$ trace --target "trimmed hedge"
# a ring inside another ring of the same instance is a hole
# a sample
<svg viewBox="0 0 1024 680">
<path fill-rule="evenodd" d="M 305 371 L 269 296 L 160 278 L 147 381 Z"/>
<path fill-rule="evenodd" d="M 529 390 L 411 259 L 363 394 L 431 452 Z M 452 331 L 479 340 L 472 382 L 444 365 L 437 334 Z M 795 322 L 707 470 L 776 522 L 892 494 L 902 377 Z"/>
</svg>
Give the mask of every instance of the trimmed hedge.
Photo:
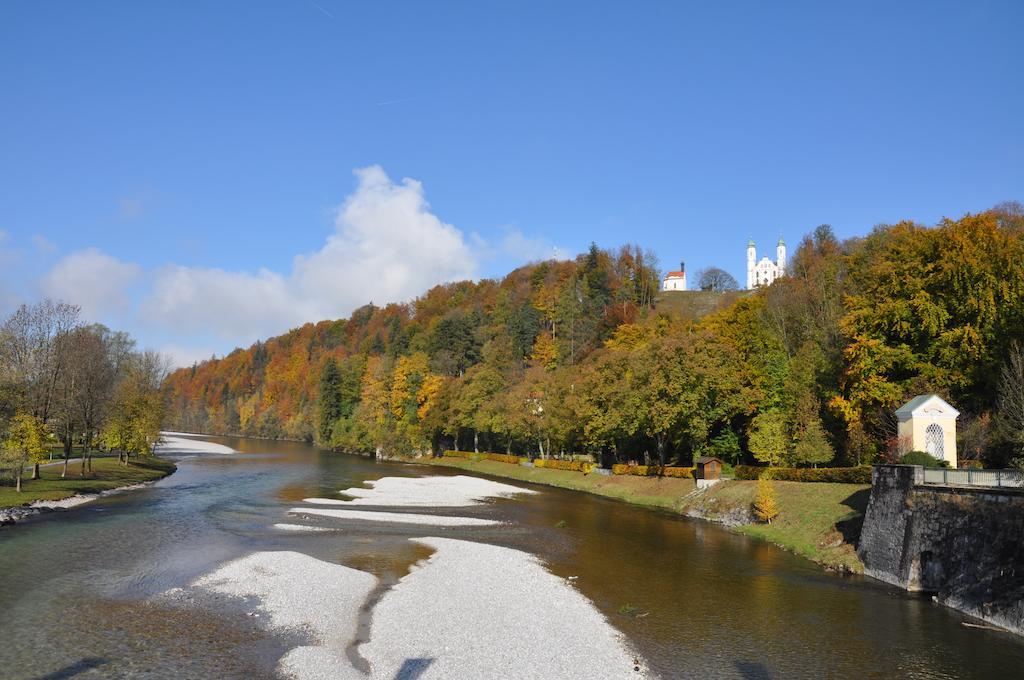
<svg viewBox="0 0 1024 680">
<path fill-rule="evenodd" d="M 463 458 L 474 461 L 487 460 L 517 465 L 521 462 L 528 459 L 512 455 L 489 453 L 480 453 L 451 450 L 443 451 L 443 457 Z"/>
<path fill-rule="evenodd" d="M 517 465 L 521 463 L 524 460 L 529 460 L 517 456 L 502 454 L 488 453 L 483 456 L 487 460 Z"/>
<path fill-rule="evenodd" d="M 660 466 L 650 466 L 617 464 L 612 466 L 612 473 L 616 475 L 655 476 L 659 476 L 679 478 L 694 478 L 694 468 L 690 467 L 666 467 L 662 469 Z"/>
<path fill-rule="evenodd" d="M 871 484 L 871 466 L 840 468 L 778 468 L 754 466 L 735 466 L 735 478 L 743 480 L 757 480 L 763 475 L 771 479 L 783 481 L 840 483 Z"/>
<path fill-rule="evenodd" d="M 538 467 L 571 471 L 579 471 L 588 474 L 597 467 L 597 464 L 578 461 L 572 461 L 548 459 L 547 460 L 538 458 L 533 461 L 534 467 Z"/>
</svg>

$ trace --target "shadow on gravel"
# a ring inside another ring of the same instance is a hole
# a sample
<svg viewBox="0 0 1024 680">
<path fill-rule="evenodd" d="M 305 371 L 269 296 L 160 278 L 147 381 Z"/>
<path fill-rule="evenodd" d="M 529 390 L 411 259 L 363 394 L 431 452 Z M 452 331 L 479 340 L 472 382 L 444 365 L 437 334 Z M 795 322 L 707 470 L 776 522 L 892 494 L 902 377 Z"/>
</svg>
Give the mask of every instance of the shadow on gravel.
<svg viewBox="0 0 1024 680">
<path fill-rule="evenodd" d="M 39 677 L 38 680 L 62 680 L 73 677 L 80 674 L 107 664 L 109 660 L 97 657 L 88 657 L 80 660 L 52 673 Z"/>
<path fill-rule="evenodd" d="M 764 665 L 758 662 L 740 661 L 735 661 L 734 663 L 741 676 L 745 680 L 768 680 L 772 677 Z"/>
<path fill-rule="evenodd" d="M 395 680 L 416 680 L 427 670 L 434 660 L 433 658 L 415 658 L 405 660 L 395 676 Z"/>
</svg>

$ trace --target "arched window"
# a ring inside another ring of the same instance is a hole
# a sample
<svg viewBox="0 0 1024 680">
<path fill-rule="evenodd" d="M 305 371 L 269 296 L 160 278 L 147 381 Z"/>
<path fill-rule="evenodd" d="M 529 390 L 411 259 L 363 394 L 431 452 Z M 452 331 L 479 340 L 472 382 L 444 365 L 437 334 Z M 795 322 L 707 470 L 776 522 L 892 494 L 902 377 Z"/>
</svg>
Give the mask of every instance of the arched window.
<svg viewBox="0 0 1024 680">
<path fill-rule="evenodd" d="M 926 428 L 925 433 L 925 448 L 926 452 L 939 459 L 944 459 L 944 433 L 942 427 L 935 422 Z"/>
</svg>

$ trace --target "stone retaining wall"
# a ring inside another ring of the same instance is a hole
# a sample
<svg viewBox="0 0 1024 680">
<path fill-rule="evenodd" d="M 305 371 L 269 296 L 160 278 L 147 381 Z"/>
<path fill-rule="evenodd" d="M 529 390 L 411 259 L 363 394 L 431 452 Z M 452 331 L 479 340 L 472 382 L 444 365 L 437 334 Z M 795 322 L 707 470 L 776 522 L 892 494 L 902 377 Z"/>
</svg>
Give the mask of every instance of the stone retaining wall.
<svg viewBox="0 0 1024 680">
<path fill-rule="evenodd" d="M 887 465 L 874 467 L 871 494 L 858 549 L 867 575 L 908 590 L 934 593 L 939 602 L 1024 636 L 1024 493 L 1014 489 L 915 485 L 916 466 Z"/>
</svg>

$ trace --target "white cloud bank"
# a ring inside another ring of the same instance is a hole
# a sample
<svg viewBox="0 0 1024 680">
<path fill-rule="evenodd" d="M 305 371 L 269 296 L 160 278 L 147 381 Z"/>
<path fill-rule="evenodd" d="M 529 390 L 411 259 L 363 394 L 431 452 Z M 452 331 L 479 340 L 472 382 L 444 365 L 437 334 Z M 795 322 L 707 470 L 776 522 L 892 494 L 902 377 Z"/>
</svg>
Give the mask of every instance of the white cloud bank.
<svg viewBox="0 0 1024 680">
<path fill-rule="evenodd" d="M 140 306 L 151 322 L 183 331 L 210 331 L 233 341 L 248 342 L 312 320 L 342 317 L 367 301 L 383 302 L 410 299 L 436 283 L 474 277 L 478 261 L 460 231 L 431 213 L 420 182 L 408 179 L 395 184 L 378 165 L 356 170 L 357 187 L 337 212 L 334 231 L 320 251 L 295 257 L 290 275 L 262 269 L 254 273 L 179 266 L 166 267 L 156 273 L 151 294 Z"/>
<path fill-rule="evenodd" d="M 141 275 L 141 270 L 137 265 L 120 260 L 93 248 L 72 253 L 60 260 L 41 282 L 41 287 L 45 295 L 56 299 L 70 301 L 80 306 L 84 317 L 91 320 L 97 320 L 109 314 L 126 310 L 130 304 L 128 289 Z"/>
<path fill-rule="evenodd" d="M 554 250 L 546 240 L 532 240 L 518 231 L 508 231 L 495 249 L 474 235 L 471 239 L 432 213 L 420 182 L 408 178 L 394 183 L 381 167 L 376 165 L 356 170 L 357 186 L 336 212 L 333 231 L 318 251 L 294 257 L 291 272 L 282 273 L 264 269 L 248 271 L 169 265 L 145 274 L 136 264 L 122 261 L 92 248 L 65 256 L 41 281 L 44 294 L 81 304 L 85 317 L 101 321 L 106 314 L 123 312 L 130 306 L 128 288 L 144 279 L 147 283 L 132 312 L 136 323 L 166 340 L 164 347 L 180 366 L 210 355 L 211 338 L 218 338 L 231 346 L 244 345 L 310 321 L 347 316 L 352 310 L 371 301 L 378 304 L 412 299 L 438 283 L 474 278 L 482 261 L 500 254 L 517 263 L 551 257 Z"/>
</svg>

